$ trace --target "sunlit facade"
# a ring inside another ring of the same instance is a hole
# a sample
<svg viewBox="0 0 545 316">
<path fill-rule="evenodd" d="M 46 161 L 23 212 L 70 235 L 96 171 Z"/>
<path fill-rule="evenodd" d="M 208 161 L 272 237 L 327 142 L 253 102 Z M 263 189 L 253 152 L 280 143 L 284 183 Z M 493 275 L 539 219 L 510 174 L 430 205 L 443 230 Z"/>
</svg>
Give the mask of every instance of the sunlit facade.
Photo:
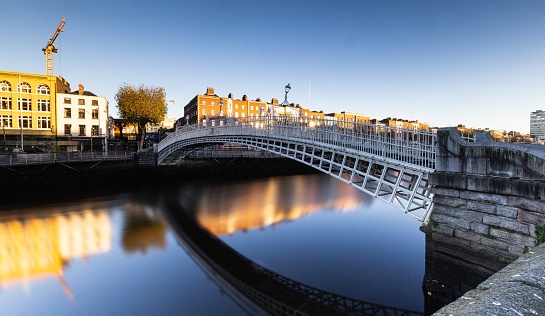
<svg viewBox="0 0 545 316">
<path fill-rule="evenodd" d="M 56 76 L 51 76 L 13 72 L 0 71 L 0 121 L 2 129 L 0 132 L 6 136 L 6 149 L 12 149 L 16 147 L 20 147 L 21 141 L 21 129 L 23 134 L 23 145 L 25 148 L 34 146 L 46 149 L 52 149 L 52 143 L 55 139 L 56 134 L 55 129 L 57 125 L 56 118 L 56 108 L 57 80 Z M 4 143 L 2 136 L 0 142 Z"/>
</svg>

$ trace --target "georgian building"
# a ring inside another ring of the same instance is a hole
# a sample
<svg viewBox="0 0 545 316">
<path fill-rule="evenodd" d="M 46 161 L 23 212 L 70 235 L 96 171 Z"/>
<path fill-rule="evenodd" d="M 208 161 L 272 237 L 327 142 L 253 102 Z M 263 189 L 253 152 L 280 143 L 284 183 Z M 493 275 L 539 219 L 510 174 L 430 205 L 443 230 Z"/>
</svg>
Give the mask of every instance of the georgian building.
<svg viewBox="0 0 545 316">
<path fill-rule="evenodd" d="M 58 123 L 56 129 L 59 151 L 103 151 L 107 150 L 109 133 L 108 124 L 108 102 L 105 97 L 100 97 L 89 91 L 85 91 L 83 86 L 79 84 L 78 90 L 70 93 L 57 93 L 57 119 Z"/>
<path fill-rule="evenodd" d="M 23 136 L 23 144 L 24 148 L 36 147 L 52 151 L 56 135 L 55 130 L 57 125 L 55 104 L 58 78 L 53 76 L 0 71 L 0 124 L 2 136 L 0 137 L 1 149 L 10 151 L 21 146 L 21 132 Z"/>
</svg>

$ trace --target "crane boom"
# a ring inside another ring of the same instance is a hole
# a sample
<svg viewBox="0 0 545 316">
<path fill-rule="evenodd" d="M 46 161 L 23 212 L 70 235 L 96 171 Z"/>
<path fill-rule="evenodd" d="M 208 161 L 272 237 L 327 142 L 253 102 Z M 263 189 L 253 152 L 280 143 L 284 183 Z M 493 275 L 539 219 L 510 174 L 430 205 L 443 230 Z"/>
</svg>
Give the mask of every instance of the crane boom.
<svg viewBox="0 0 545 316">
<path fill-rule="evenodd" d="M 57 46 L 53 45 L 54 42 L 58 36 L 63 30 L 64 29 L 62 29 L 66 22 L 64 17 L 63 17 L 59 25 L 55 31 L 55 32 L 48 42 L 46 47 L 42 48 L 42 50 L 46 56 L 47 68 L 47 75 L 49 76 L 53 76 L 53 58 L 52 53 L 56 53 L 59 51 L 58 50 Z"/>
</svg>

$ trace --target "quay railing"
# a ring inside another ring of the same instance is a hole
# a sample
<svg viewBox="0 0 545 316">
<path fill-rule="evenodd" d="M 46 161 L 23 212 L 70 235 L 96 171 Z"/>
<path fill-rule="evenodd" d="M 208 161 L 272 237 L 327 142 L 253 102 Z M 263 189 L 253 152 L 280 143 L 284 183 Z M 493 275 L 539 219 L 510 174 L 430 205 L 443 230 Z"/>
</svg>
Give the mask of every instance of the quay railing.
<svg viewBox="0 0 545 316">
<path fill-rule="evenodd" d="M 0 166 L 31 165 L 61 163 L 84 162 L 114 161 L 121 160 L 130 160 L 134 159 L 134 152 L 113 152 L 65 152 L 43 153 L 32 153 L 10 154 L 0 154 Z"/>
<path fill-rule="evenodd" d="M 183 126 L 163 140 L 158 146 L 159 152 L 178 141 L 195 138 L 225 136 L 249 136 L 275 138 L 279 140 L 307 142 L 315 144 L 319 143 L 341 150 L 347 150 L 368 154 L 393 163 L 400 163 L 429 171 L 434 171 L 435 167 L 436 143 L 437 139 L 435 132 L 416 129 L 378 125 L 330 118 L 315 118 L 276 116 L 265 116 L 267 117 L 244 118 L 222 118 L 207 120 L 197 124 Z"/>
</svg>

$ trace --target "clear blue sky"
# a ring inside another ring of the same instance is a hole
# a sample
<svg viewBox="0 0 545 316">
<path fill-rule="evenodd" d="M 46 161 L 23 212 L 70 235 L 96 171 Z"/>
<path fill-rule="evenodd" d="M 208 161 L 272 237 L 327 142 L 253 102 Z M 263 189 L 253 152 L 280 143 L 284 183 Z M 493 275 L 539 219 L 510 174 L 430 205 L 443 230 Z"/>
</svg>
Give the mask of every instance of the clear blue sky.
<svg viewBox="0 0 545 316">
<path fill-rule="evenodd" d="M 41 51 L 64 15 L 67 22 L 56 43 L 61 50 L 54 58 L 54 74 L 64 76 L 75 89 L 80 82 L 88 90 L 109 99 L 111 116 L 118 117 L 114 95 L 120 83 L 156 85 L 166 88 L 167 99 L 176 99 L 176 104 L 169 106 L 169 117 L 183 116 L 183 106 L 197 94 L 203 94 L 209 85 L 220 95 L 231 93 L 238 99 L 245 93 L 250 99 L 283 99 L 284 86 L 288 83 L 293 87 L 287 99 L 308 108 L 310 80 L 310 107 L 328 112 L 350 111 L 363 113 L 374 118 L 395 117 L 424 121 L 434 126 L 465 125 L 471 127 L 514 130 L 529 132 L 529 113 L 537 109 L 545 109 L 545 1 L 523 0 L 415 1 L 231 1 L 227 0 L 193 1 L 22 1 L 8 1 L 2 5 L 3 35 L 0 52 L 0 70 L 46 74 L 45 56 Z"/>
</svg>

